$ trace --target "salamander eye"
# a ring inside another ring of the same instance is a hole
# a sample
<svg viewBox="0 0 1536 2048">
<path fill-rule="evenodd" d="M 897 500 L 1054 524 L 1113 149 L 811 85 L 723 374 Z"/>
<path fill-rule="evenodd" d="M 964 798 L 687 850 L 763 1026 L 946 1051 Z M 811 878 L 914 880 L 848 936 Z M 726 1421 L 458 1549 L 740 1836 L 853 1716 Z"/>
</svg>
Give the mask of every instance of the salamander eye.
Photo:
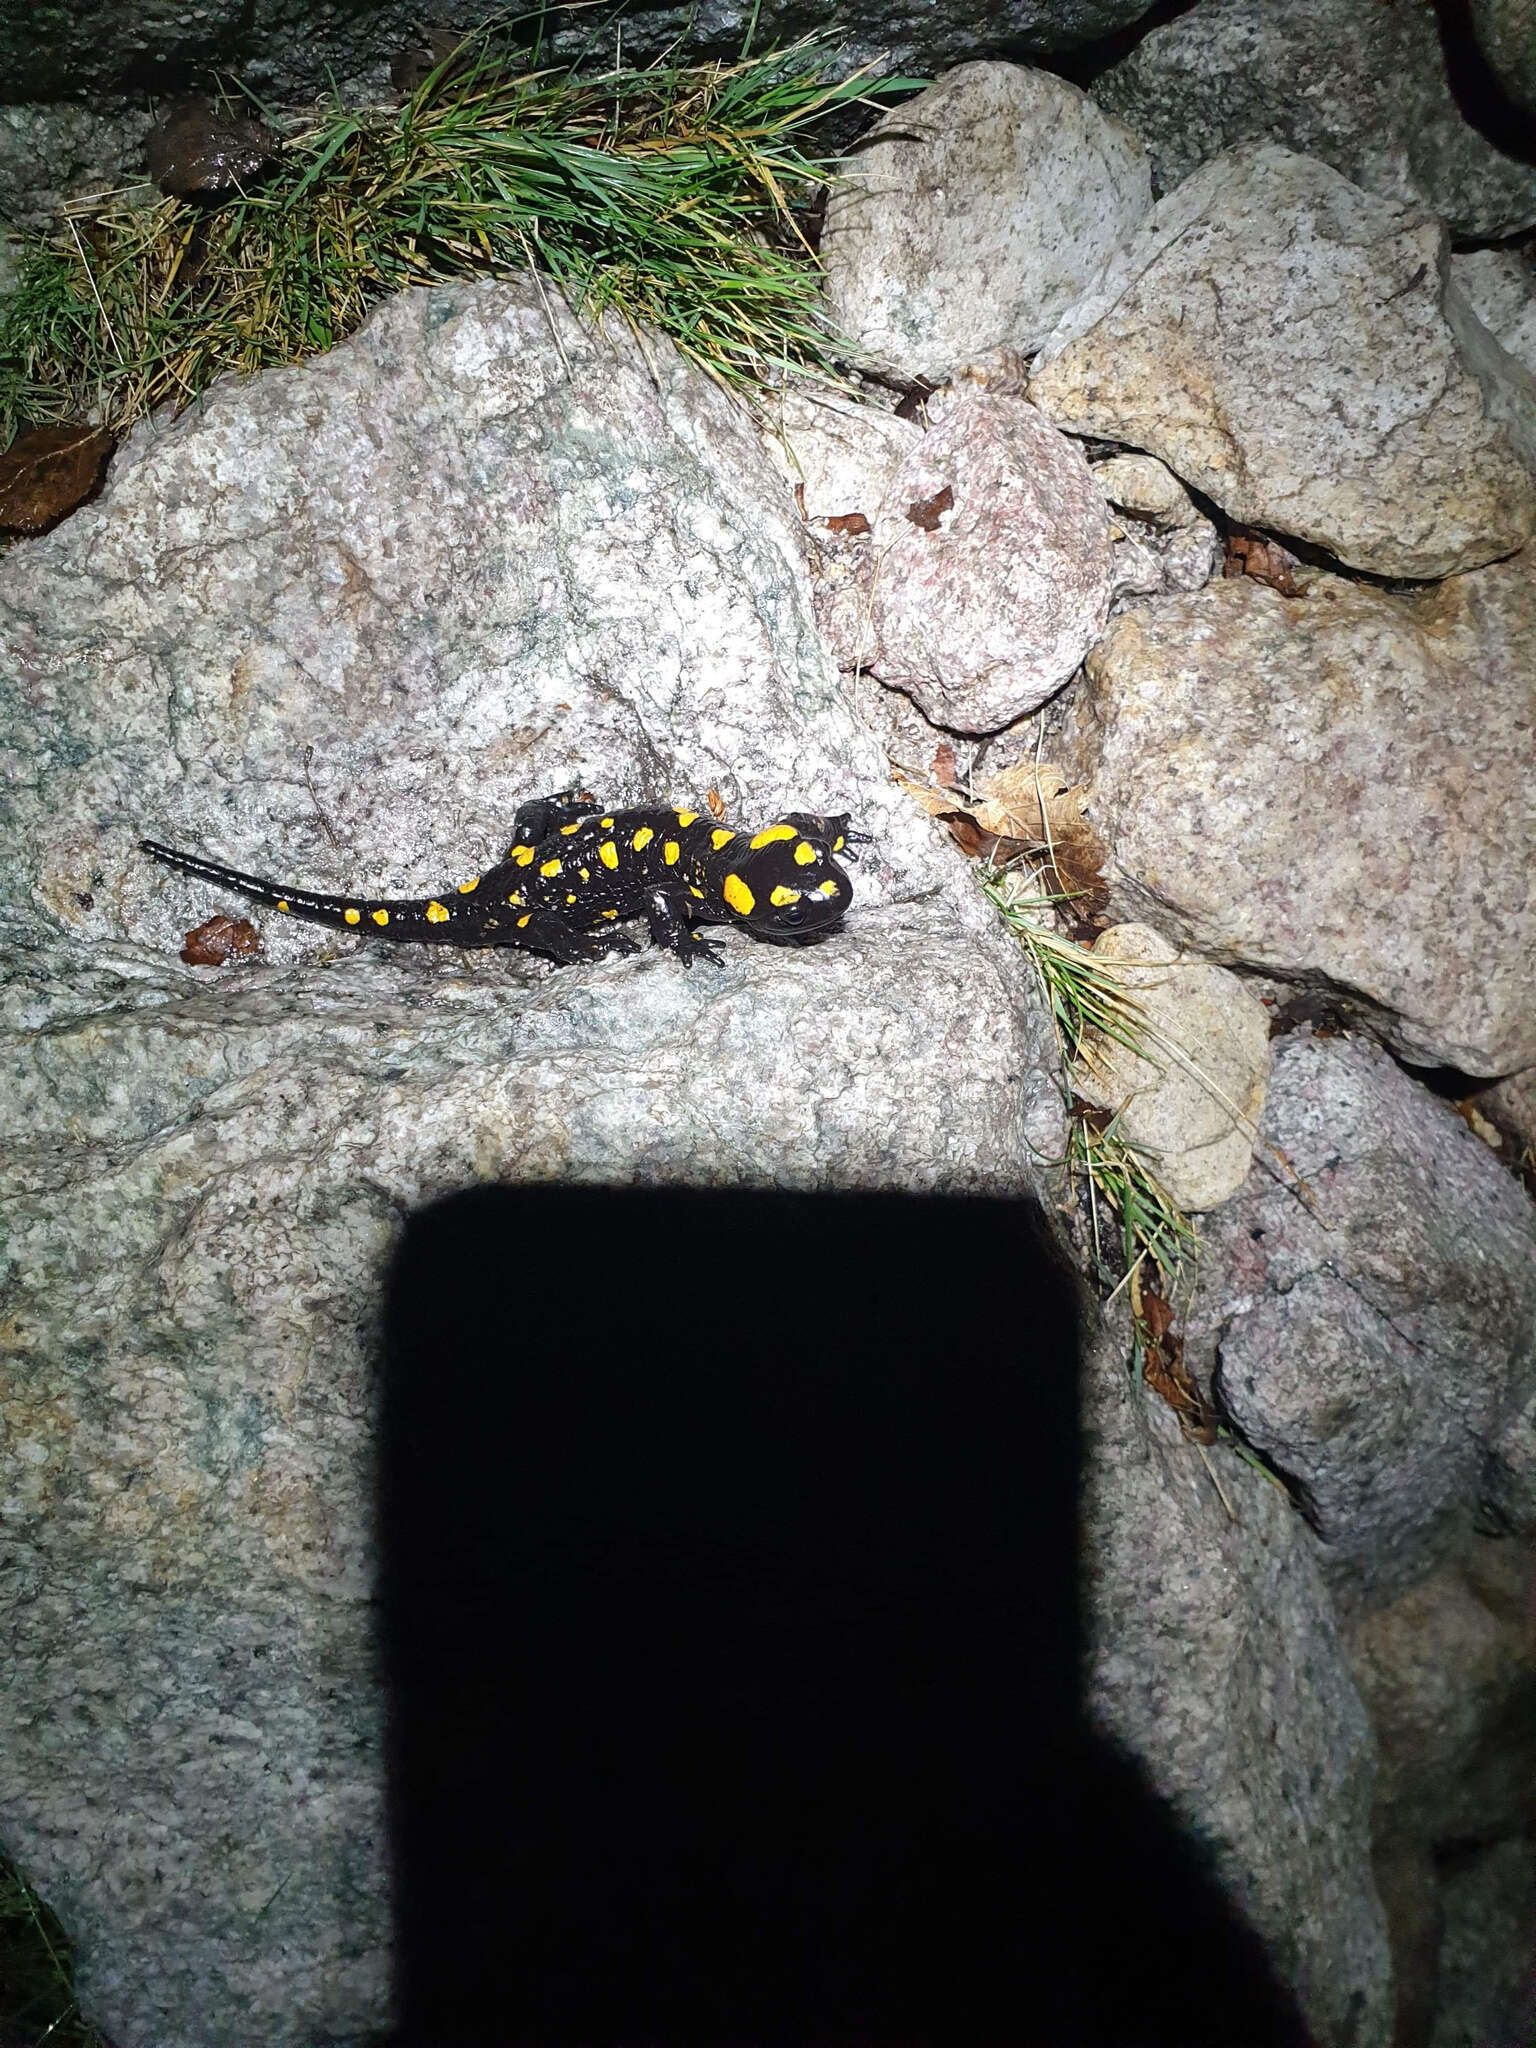
<svg viewBox="0 0 1536 2048">
<path fill-rule="evenodd" d="M 780 912 L 781 922 L 788 925 L 795 925 L 802 921 L 804 916 L 804 907 L 802 903 L 796 902 L 783 907 Z"/>
</svg>

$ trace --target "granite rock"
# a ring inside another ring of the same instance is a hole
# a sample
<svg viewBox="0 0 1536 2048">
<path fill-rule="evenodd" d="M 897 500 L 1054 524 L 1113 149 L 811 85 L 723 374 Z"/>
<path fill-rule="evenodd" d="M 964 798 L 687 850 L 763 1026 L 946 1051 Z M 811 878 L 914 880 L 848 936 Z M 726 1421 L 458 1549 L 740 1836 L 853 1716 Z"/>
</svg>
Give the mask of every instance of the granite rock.
<svg viewBox="0 0 1536 2048">
<path fill-rule="evenodd" d="M 1128 239 L 1152 204 L 1145 156 L 1138 139 L 1075 87 L 1049 73 L 1004 63 L 971 63 L 948 72 L 916 100 L 903 102 L 862 139 L 831 188 L 821 252 L 832 319 L 856 346 L 860 361 L 897 378 L 942 381 L 982 350 L 1003 346 L 1033 352 L 1116 247 Z"/>
<path fill-rule="evenodd" d="M 1159 204 L 1140 233 L 1047 339 L 1030 382 L 1030 397 L 1061 428 L 1121 441 L 1156 455 L 1235 519 L 1314 543 L 1350 565 L 1386 577 L 1432 578 L 1491 561 L 1518 548 L 1536 525 L 1536 485 L 1489 409 L 1475 370 L 1464 363 L 1442 307 L 1445 230 L 1429 217 L 1372 196 L 1319 162 L 1271 145 L 1247 145 L 1209 162 Z"/>
</svg>

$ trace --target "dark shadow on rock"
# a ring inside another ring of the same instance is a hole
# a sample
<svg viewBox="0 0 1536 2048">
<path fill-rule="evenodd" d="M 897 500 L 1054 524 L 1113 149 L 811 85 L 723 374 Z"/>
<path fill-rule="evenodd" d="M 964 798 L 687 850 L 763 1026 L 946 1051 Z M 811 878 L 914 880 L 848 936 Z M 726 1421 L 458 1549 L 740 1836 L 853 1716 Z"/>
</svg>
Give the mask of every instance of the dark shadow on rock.
<svg viewBox="0 0 1536 2048">
<path fill-rule="evenodd" d="M 990 1199 L 553 1188 L 478 1191 L 449 1199 L 411 1221 L 391 1279 L 381 1479 L 383 1589 L 397 1942 L 396 2048 L 525 2043 L 785 2044 L 1102 2043 L 1121 2048 L 1301 2048 L 1308 2037 L 1258 1944 L 1136 1768 L 1092 1734 L 1082 1718 L 1077 1600 L 1077 1296 L 1030 1206 Z"/>
</svg>

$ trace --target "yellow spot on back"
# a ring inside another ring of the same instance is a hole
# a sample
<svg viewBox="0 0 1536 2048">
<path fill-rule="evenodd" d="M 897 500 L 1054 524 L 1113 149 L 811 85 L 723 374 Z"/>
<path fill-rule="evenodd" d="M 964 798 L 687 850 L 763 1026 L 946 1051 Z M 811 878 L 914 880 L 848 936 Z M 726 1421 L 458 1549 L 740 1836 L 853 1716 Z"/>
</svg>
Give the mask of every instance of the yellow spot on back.
<svg viewBox="0 0 1536 2048">
<path fill-rule="evenodd" d="M 663 852 L 663 857 L 666 864 L 674 864 L 679 860 L 680 850 L 678 842 L 670 840 L 664 843 Z"/>
<path fill-rule="evenodd" d="M 527 900 L 523 891 L 517 891 L 510 894 L 506 900 L 510 907 L 522 907 Z"/>
<path fill-rule="evenodd" d="M 829 879 L 820 884 L 816 892 L 829 899 L 840 893 L 838 885 L 835 881 Z"/>
<path fill-rule="evenodd" d="M 380 927 L 386 926 L 389 921 L 389 914 L 387 910 L 381 907 L 373 910 L 371 914 L 373 921 Z"/>
<path fill-rule="evenodd" d="M 435 924 L 448 920 L 450 913 L 446 906 L 435 900 L 431 900 L 427 905 L 425 913 L 428 921 Z"/>
<path fill-rule="evenodd" d="M 526 866 L 533 860 L 535 851 L 534 847 L 520 844 L 509 849 L 509 857 L 521 865 Z"/>
<path fill-rule="evenodd" d="M 802 892 L 781 884 L 776 886 L 771 893 L 770 902 L 775 906 L 782 906 L 800 900 Z"/>
<path fill-rule="evenodd" d="M 805 865 L 814 863 L 818 857 L 816 849 L 810 842 L 802 840 L 795 848 L 793 858 L 798 865 Z"/>
<path fill-rule="evenodd" d="M 749 916 L 755 908 L 755 899 L 750 889 L 739 875 L 732 873 L 725 878 L 722 893 L 728 906 L 742 916 Z"/>
<path fill-rule="evenodd" d="M 696 821 L 698 814 L 689 811 L 677 810 L 675 814 L 679 827 L 686 828 Z"/>
<path fill-rule="evenodd" d="M 552 858 L 541 865 L 539 872 L 543 877 L 554 877 L 562 872 L 562 862 L 557 858 Z"/>
<path fill-rule="evenodd" d="M 608 816 L 600 819 L 600 828 L 604 830 L 611 830 L 614 824 L 614 820 L 612 816 Z"/>
<path fill-rule="evenodd" d="M 458 893 L 465 894 L 473 892 L 479 885 L 481 879 L 478 875 L 458 885 Z"/>
<path fill-rule="evenodd" d="M 600 914 L 607 919 L 617 919 L 618 913 L 616 909 L 607 909 Z"/>
<path fill-rule="evenodd" d="M 578 821 L 564 825 L 559 828 L 562 835 L 568 836 L 577 832 L 580 828 L 582 821 Z"/>
<path fill-rule="evenodd" d="M 604 865 L 612 870 L 617 868 L 619 858 L 616 844 L 610 840 L 602 843 L 599 848 L 599 856 Z"/>
<path fill-rule="evenodd" d="M 519 929 L 525 927 L 530 921 L 532 913 L 530 912 L 516 920 L 516 924 Z"/>
<path fill-rule="evenodd" d="M 632 846 L 635 851 L 642 851 L 650 842 L 654 836 L 653 829 L 648 826 L 643 826 L 637 830 L 632 839 Z"/>
<path fill-rule="evenodd" d="M 580 878 L 584 883 L 590 881 L 590 870 L 584 866 L 578 870 Z"/>
<path fill-rule="evenodd" d="M 576 893 L 572 892 L 566 895 L 566 899 L 567 904 L 572 904 L 576 903 L 577 899 Z"/>
<path fill-rule="evenodd" d="M 797 828 L 788 824 L 780 823 L 765 828 L 753 837 L 749 843 L 752 850 L 758 850 L 772 843 L 796 837 Z"/>
<path fill-rule="evenodd" d="M 700 900 L 704 900 L 704 891 L 694 885 L 690 885 L 690 891 L 693 896 Z"/>
<path fill-rule="evenodd" d="M 360 913 L 358 909 L 354 908 L 347 908 L 344 913 L 345 920 L 348 924 L 355 925 L 360 921 Z"/>
<path fill-rule="evenodd" d="M 711 835 L 712 846 L 715 850 L 719 850 L 737 836 L 732 832 L 725 829 L 715 829 Z"/>
<path fill-rule="evenodd" d="M 286 913 L 290 912 L 290 904 L 285 900 L 279 899 L 276 904 L 276 908 L 281 912 Z"/>
</svg>

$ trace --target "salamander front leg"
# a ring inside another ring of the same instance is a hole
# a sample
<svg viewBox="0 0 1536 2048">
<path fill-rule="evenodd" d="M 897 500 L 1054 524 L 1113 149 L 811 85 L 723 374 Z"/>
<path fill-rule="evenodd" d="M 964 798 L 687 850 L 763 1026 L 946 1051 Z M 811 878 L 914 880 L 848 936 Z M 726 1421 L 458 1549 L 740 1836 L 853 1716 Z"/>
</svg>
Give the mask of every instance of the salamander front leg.
<svg viewBox="0 0 1536 2048">
<path fill-rule="evenodd" d="M 725 948 L 717 942 L 705 938 L 686 916 L 682 900 L 667 891 L 658 889 L 652 892 L 647 900 L 645 911 L 652 944 L 672 951 L 688 966 L 696 959 L 705 957 L 718 967 L 724 964 Z"/>
<path fill-rule="evenodd" d="M 536 846 L 561 828 L 600 809 L 597 799 L 589 792 L 572 789 L 530 800 L 519 806 L 514 816 L 513 833 L 514 845 Z"/>
</svg>

